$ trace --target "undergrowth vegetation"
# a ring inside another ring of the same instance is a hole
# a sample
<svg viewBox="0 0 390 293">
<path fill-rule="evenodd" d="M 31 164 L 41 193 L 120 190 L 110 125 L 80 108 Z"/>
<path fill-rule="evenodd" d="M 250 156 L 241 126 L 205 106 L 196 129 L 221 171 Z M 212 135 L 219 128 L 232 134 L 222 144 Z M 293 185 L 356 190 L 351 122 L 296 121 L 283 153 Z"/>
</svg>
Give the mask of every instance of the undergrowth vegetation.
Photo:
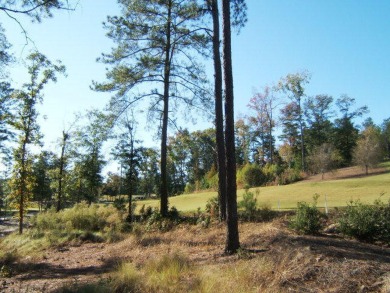
<svg viewBox="0 0 390 293">
<path fill-rule="evenodd" d="M 65 243 L 76 243 L 88 241 L 92 242 L 115 241 L 121 239 L 122 233 L 128 229 L 128 225 L 124 219 L 124 214 L 112 206 L 93 205 L 89 206 L 85 203 L 75 204 L 73 208 L 63 210 L 57 213 L 53 210 L 46 211 L 37 215 L 31 219 L 30 228 L 22 235 L 16 234 L 12 234 L 2 240 L 0 244 L 0 264 L 16 260 L 21 256 L 39 254 L 43 249 L 53 246 L 59 246 Z"/>
<path fill-rule="evenodd" d="M 305 202 L 299 202 L 297 205 L 297 209 L 295 215 L 290 222 L 290 226 L 297 231 L 301 233 L 314 235 L 319 233 L 322 227 L 322 220 L 325 216 L 317 207 L 317 201 L 320 195 L 315 195 L 313 198 L 313 202 L 311 205 Z"/>
<path fill-rule="evenodd" d="M 387 204 L 379 199 L 372 205 L 364 204 L 358 200 L 350 202 L 346 209 L 342 213 L 339 220 L 340 231 L 344 234 L 364 241 L 373 242 L 378 241 L 390 244 L 390 199 Z"/>
</svg>

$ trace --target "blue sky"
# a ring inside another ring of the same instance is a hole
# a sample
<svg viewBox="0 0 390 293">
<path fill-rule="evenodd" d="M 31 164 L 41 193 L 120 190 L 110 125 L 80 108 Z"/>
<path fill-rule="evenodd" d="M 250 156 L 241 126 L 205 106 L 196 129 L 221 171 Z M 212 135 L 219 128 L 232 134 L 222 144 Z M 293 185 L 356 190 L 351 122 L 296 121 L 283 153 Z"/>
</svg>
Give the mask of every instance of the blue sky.
<svg viewBox="0 0 390 293">
<path fill-rule="evenodd" d="M 385 119 L 390 117 L 389 107 L 390 89 L 390 0 L 353 0 L 277 0 L 271 1 L 247 0 L 249 21 L 238 36 L 233 36 L 233 61 L 236 116 L 248 113 L 247 104 L 255 90 L 260 90 L 266 85 L 271 85 L 287 74 L 307 70 L 313 75 L 307 88 L 307 95 L 328 94 L 337 99 L 342 94 L 346 94 L 356 99 L 356 107 L 368 105 L 370 112 L 366 117 L 371 116 L 378 125 Z M 32 24 L 26 19 L 21 19 L 36 47 L 52 60 L 60 59 L 67 66 L 68 78 L 61 77 L 56 84 L 47 87 L 44 103 L 40 108 L 41 116 L 45 115 L 46 120 L 41 120 L 41 128 L 45 135 L 47 147 L 61 135 L 61 131 L 73 120 L 74 113 L 93 108 L 102 108 L 109 100 L 109 94 L 95 93 L 88 88 L 93 80 L 104 81 L 105 67 L 94 60 L 113 45 L 105 35 L 102 24 L 107 15 L 114 15 L 119 12 L 118 6 L 114 0 L 81 0 L 75 12 L 56 12 L 54 18 L 45 20 L 40 24 Z M 2 15 L 2 22 L 16 57 L 20 60 L 32 49 L 32 44 L 25 48 L 25 41 L 17 24 L 7 19 Z M 10 71 L 15 84 L 24 81 L 24 69 L 15 65 Z M 154 133 L 140 127 L 139 132 L 147 143 Z M 194 129 L 207 127 L 211 125 L 201 121 L 196 125 L 181 125 Z"/>
</svg>

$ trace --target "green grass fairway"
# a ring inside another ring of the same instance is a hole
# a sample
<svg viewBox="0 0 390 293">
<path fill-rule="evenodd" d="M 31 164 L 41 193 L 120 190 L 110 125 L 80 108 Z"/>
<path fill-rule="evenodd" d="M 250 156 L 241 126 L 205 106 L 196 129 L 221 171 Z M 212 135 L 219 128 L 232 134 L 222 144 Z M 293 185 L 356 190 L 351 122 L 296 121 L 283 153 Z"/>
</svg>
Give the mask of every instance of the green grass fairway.
<svg viewBox="0 0 390 293">
<path fill-rule="evenodd" d="M 257 198 L 259 207 L 265 204 L 272 207 L 272 209 L 295 209 L 298 201 L 312 202 L 313 197 L 316 193 L 320 195 L 317 206 L 320 207 L 325 207 L 325 195 L 328 208 L 346 206 L 352 200 L 360 200 L 365 203 L 372 203 L 379 198 L 386 202 L 390 199 L 390 172 L 377 175 L 372 175 L 346 179 L 341 179 L 318 181 L 303 181 L 288 185 L 252 188 L 251 191 L 258 195 Z M 201 193 L 187 194 L 169 198 L 169 205 L 174 206 L 180 211 L 188 212 L 191 211 L 196 211 L 199 206 L 204 211 L 207 200 L 217 195 L 217 192 L 199 192 Z M 137 201 L 138 210 L 143 205 L 157 207 L 160 205 L 158 200 Z M 238 201 L 241 201 L 244 190 L 238 190 Z M 390 165 L 386 163 L 386 168 Z"/>
</svg>

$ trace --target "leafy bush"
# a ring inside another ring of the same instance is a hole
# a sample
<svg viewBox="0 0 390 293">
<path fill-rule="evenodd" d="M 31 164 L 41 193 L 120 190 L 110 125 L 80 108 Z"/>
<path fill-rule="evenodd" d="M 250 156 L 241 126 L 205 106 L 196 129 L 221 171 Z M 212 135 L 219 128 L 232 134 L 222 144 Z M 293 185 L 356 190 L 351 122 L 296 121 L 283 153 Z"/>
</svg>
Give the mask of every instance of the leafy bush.
<svg viewBox="0 0 390 293">
<path fill-rule="evenodd" d="M 303 176 L 302 172 L 298 169 L 296 169 L 288 168 L 281 173 L 278 179 L 278 184 L 284 185 L 299 181 L 300 180 L 304 177 Z"/>
<path fill-rule="evenodd" d="M 264 175 L 267 179 L 267 182 L 274 182 L 278 176 L 281 172 L 280 167 L 277 166 L 279 165 L 273 164 L 269 164 L 267 163 L 263 168 L 262 170 L 264 174 Z"/>
<path fill-rule="evenodd" d="M 207 201 L 205 210 L 208 215 L 212 218 L 217 218 L 219 214 L 219 201 L 218 196 L 216 196 L 211 198 Z"/>
<path fill-rule="evenodd" d="M 357 239 L 371 242 L 380 241 L 390 244 L 390 201 L 386 204 L 380 200 L 376 200 L 373 205 L 364 204 L 358 200 L 350 202 L 345 210 L 342 214 L 339 219 L 340 230 L 343 234 L 357 238 Z"/>
<path fill-rule="evenodd" d="M 312 234 L 310 235 L 318 234 L 322 226 L 321 220 L 324 216 L 324 214 L 320 212 L 317 208 L 317 201 L 319 196 L 315 194 L 313 204 L 311 205 L 305 202 L 299 202 L 297 206 L 297 210 L 295 215 L 293 219 L 291 220 L 290 225 L 293 229 L 299 232 L 306 234 Z"/>
<path fill-rule="evenodd" d="M 184 193 L 187 194 L 193 193 L 195 190 L 196 189 L 194 184 L 188 183 L 187 183 L 184 189 Z"/>
<path fill-rule="evenodd" d="M 256 164 L 247 164 L 238 172 L 237 177 L 238 184 L 249 188 L 251 187 L 260 186 L 267 182 L 267 179 L 260 166 Z"/>
<path fill-rule="evenodd" d="M 151 206 L 147 206 L 145 209 L 145 203 L 141 208 L 139 212 L 141 217 L 141 220 L 145 220 L 149 218 L 152 214 L 153 212 L 153 208 Z"/>
<path fill-rule="evenodd" d="M 163 217 L 158 209 L 154 209 L 151 215 L 147 218 L 146 225 L 146 230 L 151 231 L 151 230 L 168 231 L 170 230 L 176 225 L 180 222 L 180 216 L 178 210 L 174 207 L 172 207 L 168 212 L 168 217 Z"/>
<path fill-rule="evenodd" d="M 117 210 L 121 211 L 125 211 L 126 207 L 126 205 L 125 198 L 116 198 L 113 203 L 113 205 Z"/>
<path fill-rule="evenodd" d="M 251 192 L 247 189 L 243 195 L 243 199 L 238 203 L 238 207 L 243 209 L 243 215 L 246 219 L 251 220 L 255 216 L 257 209 L 257 197 L 253 194 L 255 193 Z"/>
<path fill-rule="evenodd" d="M 218 183 L 219 181 L 217 169 L 215 165 L 213 164 L 212 168 L 210 170 L 205 176 L 205 180 L 207 184 L 208 188 L 210 188 L 216 191 L 218 190 Z"/>
</svg>

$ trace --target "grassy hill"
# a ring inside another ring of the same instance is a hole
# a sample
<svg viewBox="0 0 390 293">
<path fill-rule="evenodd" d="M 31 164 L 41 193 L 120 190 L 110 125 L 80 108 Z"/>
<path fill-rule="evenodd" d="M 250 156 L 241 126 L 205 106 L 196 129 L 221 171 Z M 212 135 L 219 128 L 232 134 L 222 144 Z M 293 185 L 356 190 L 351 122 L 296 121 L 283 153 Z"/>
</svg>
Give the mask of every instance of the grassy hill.
<svg viewBox="0 0 390 293">
<path fill-rule="evenodd" d="M 320 195 L 318 202 L 318 207 L 325 207 L 325 196 L 327 205 L 329 208 L 346 206 L 351 200 L 360 200 L 365 203 L 371 203 L 380 197 L 384 202 L 390 199 L 390 161 L 373 170 L 366 176 L 362 170 L 358 167 L 353 167 L 341 169 L 333 173 L 326 173 L 323 181 L 320 175 L 310 177 L 302 181 L 290 185 L 261 187 L 251 189 L 257 196 L 259 206 L 266 205 L 271 207 L 276 210 L 292 209 L 296 207 L 298 201 L 302 201 L 311 202 L 315 194 Z M 202 192 L 177 196 L 169 199 L 170 206 L 175 206 L 178 210 L 187 212 L 194 211 L 199 207 L 203 210 L 206 206 L 207 200 L 217 195 L 217 192 Z M 147 200 L 137 202 L 139 209 L 142 205 L 156 207 L 160 206 L 158 200 Z M 238 190 L 238 201 L 241 201 L 244 190 Z"/>
</svg>

